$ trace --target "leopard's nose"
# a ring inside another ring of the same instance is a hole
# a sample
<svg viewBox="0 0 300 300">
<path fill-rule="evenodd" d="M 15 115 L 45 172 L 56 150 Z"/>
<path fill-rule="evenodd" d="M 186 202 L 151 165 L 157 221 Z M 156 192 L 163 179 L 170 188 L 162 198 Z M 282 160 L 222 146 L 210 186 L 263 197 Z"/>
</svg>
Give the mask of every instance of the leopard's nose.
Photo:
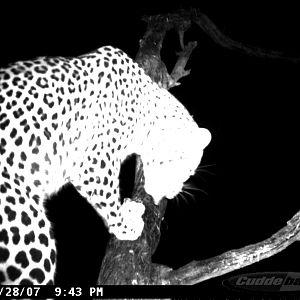
<svg viewBox="0 0 300 300">
<path fill-rule="evenodd" d="M 212 138 L 212 136 L 209 130 L 205 128 L 199 128 L 199 134 L 198 134 L 200 141 L 201 145 L 203 148 L 204 149 L 210 142 Z"/>
</svg>

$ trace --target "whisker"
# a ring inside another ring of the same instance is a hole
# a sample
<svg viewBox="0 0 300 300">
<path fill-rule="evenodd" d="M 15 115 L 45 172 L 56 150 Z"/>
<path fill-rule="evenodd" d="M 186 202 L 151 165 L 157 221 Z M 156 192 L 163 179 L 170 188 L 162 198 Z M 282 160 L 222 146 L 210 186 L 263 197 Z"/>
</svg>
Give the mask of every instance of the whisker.
<svg viewBox="0 0 300 300">
<path fill-rule="evenodd" d="M 194 174 L 194 176 L 200 176 L 204 173 L 211 175 L 211 176 L 216 175 L 214 172 L 204 169 L 203 169 L 199 168 L 201 169 L 197 169 Z"/>
<path fill-rule="evenodd" d="M 179 206 L 179 201 L 180 203 L 179 196 L 181 194 L 179 194 L 175 196 L 174 199 L 177 205 Z"/>
<path fill-rule="evenodd" d="M 194 176 L 198 176 L 202 175 L 198 173 L 206 173 L 210 175 L 216 175 L 215 173 L 206 169 L 208 167 L 212 167 L 217 165 L 215 164 L 209 164 L 205 165 L 200 165 L 196 168 Z"/>
<path fill-rule="evenodd" d="M 183 191 L 178 195 L 180 195 L 184 202 L 188 204 L 188 200 L 185 196 Z M 192 195 L 191 194 L 191 196 L 192 196 Z"/>
<path fill-rule="evenodd" d="M 198 164 L 200 165 L 196 168 L 198 169 L 199 168 L 203 168 L 210 167 L 218 165 L 214 163 L 215 164 Z"/>
<path fill-rule="evenodd" d="M 193 199 L 195 196 L 193 194 L 185 190 L 184 189 L 181 193 L 181 195 L 186 194 L 192 197 Z"/>
<path fill-rule="evenodd" d="M 182 190 L 176 197 L 178 201 L 177 203 L 179 207 L 180 203 L 182 203 L 182 199 L 185 203 L 188 203 L 188 201 L 186 197 L 184 196 Z"/>
<path fill-rule="evenodd" d="M 205 190 L 191 186 L 187 184 L 187 185 L 184 186 L 183 190 L 187 190 L 185 189 L 190 190 L 199 191 L 203 193 L 207 196 L 208 196 L 208 194 Z"/>
</svg>

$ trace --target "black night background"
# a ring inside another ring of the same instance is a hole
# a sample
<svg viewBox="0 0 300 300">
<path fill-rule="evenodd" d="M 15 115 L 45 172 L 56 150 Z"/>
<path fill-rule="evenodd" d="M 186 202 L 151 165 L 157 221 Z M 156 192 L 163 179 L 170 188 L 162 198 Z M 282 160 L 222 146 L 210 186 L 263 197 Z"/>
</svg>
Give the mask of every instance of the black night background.
<svg viewBox="0 0 300 300">
<path fill-rule="evenodd" d="M 186 194 L 186 200 L 170 201 L 161 230 L 162 234 L 160 245 L 154 257 L 155 262 L 177 268 L 192 261 L 213 257 L 231 249 L 239 248 L 266 239 L 282 227 L 299 209 L 298 183 L 299 151 L 298 134 L 299 110 L 299 64 L 272 59 L 252 57 L 225 49 L 215 43 L 194 24 L 185 37 L 185 41 L 198 40 L 198 46 L 192 55 L 188 65 L 192 73 L 181 80 L 181 85 L 170 90 L 187 108 L 201 126 L 209 129 L 212 134 L 212 142 L 205 150 L 202 162 L 203 167 L 191 182 L 205 192 L 195 191 L 195 200 Z M 74 6 L 62 7 L 54 2 L 40 2 L 40 6 L 30 7 L 17 4 L 1 8 L 0 66 L 4 67 L 7 63 L 42 56 L 74 56 L 86 53 L 104 45 L 110 45 L 120 48 L 133 58 L 137 54 L 139 40 L 147 29 L 140 16 L 171 12 L 188 4 L 162 5 L 146 4 L 142 2 L 138 4 L 118 3 L 103 7 L 99 4 L 84 5 L 74 2 Z M 58 251 L 58 264 L 56 284 L 95 285 L 107 241 L 109 236 L 101 220 L 85 200 L 79 197 L 73 189 L 65 189 L 49 205 L 49 215 L 54 224 Z M 221 31 L 233 39 L 249 45 L 271 50 L 281 51 L 287 55 L 300 57 L 300 45 L 299 41 L 300 25 L 299 12 L 296 6 L 246 4 L 241 2 L 237 5 L 217 4 L 199 1 L 190 5 L 201 9 L 218 27 Z M 253 272 L 282 271 L 299 272 L 299 244 L 295 243 L 282 252 L 266 260 L 215 279 L 199 283 L 199 297 L 202 293 L 229 292 L 222 287 L 222 280 L 234 275 Z M 175 52 L 180 50 L 176 32 L 169 32 L 163 44 L 162 57 L 170 71 L 176 60 Z"/>
</svg>

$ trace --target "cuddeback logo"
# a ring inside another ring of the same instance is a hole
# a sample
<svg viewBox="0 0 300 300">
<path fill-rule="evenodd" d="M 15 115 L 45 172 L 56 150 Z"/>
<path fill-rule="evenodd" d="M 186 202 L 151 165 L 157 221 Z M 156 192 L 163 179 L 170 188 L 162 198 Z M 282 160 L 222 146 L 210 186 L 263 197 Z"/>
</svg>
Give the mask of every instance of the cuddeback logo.
<svg viewBox="0 0 300 300">
<path fill-rule="evenodd" d="M 237 275 L 227 279 L 222 282 L 224 286 L 233 289 L 242 290 L 246 290 L 266 292 L 287 292 L 300 291 L 300 273 L 290 272 L 266 272 L 262 273 L 253 273 Z"/>
</svg>

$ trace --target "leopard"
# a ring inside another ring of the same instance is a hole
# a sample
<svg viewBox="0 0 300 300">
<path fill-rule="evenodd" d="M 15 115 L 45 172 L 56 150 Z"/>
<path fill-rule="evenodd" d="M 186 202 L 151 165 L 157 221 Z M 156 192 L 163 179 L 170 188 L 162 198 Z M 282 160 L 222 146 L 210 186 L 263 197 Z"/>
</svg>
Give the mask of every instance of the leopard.
<svg viewBox="0 0 300 300">
<path fill-rule="evenodd" d="M 211 134 L 208 129 L 199 127 L 189 112 L 170 92 L 151 80 L 141 67 L 123 51 L 112 46 L 104 46 L 82 55 L 72 57 L 46 56 L 12 63 L 0 70 L 0 251 L 0 284 L 27 285 L 55 284 L 56 243 L 45 205 L 64 185 L 71 184 L 82 195 L 104 221 L 110 233 L 120 240 L 133 241 L 140 237 L 144 227 L 143 217 L 145 209 L 144 203 L 120 199 L 119 175 L 122 163 L 129 155 L 136 154 L 140 156 L 144 166 L 144 187 L 157 206 L 163 198 L 171 199 L 179 193 L 187 179 L 194 174 L 202 159 L 204 148 L 210 143 Z M 70 203 L 70 215 L 72 212 L 72 203 Z"/>
</svg>

